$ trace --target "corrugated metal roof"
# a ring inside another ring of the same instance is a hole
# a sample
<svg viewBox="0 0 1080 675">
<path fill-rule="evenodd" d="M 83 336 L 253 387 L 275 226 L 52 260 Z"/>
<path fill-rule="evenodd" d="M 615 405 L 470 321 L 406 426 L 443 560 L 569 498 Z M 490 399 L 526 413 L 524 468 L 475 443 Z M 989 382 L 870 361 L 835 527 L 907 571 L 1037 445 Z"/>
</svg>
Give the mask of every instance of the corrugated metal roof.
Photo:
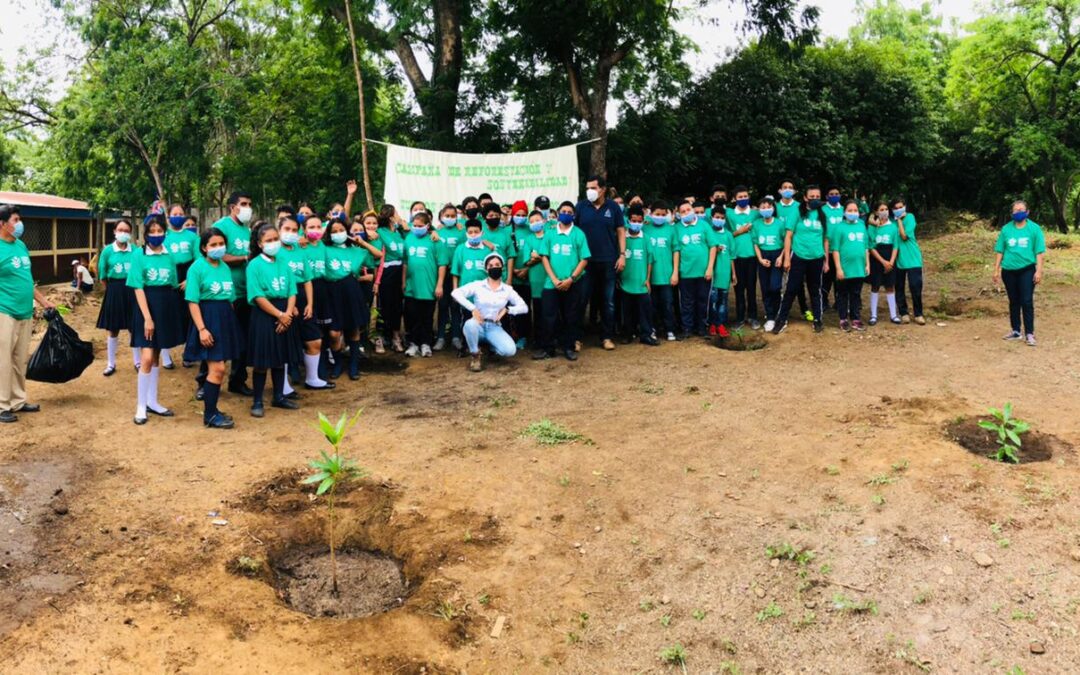
<svg viewBox="0 0 1080 675">
<path fill-rule="evenodd" d="M 31 193 L 0 191 L 0 204 L 6 204 L 47 208 L 58 208 L 67 209 L 90 210 L 89 204 L 82 201 L 51 195 Z"/>
</svg>

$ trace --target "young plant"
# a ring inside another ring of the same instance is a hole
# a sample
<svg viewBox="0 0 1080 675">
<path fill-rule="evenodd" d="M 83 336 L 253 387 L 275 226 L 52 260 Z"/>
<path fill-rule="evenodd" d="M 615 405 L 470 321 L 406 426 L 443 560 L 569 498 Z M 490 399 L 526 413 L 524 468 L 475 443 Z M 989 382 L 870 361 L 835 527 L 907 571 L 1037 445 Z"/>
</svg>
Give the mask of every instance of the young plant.
<svg viewBox="0 0 1080 675">
<path fill-rule="evenodd" d="M 661 650 L 659 657 L 663 663 L 670 665 L 678 665 L 682 667 L 684 672 L 687 655 L 685 648 L 680 643 L 676 643 Z"/>
<path fill-rule="evenodd" d="M 356 461 L 342 456 L 340 452 L 340 446 L 347 432 L 356 424 L 362 411 L 358 410 L 351 420 L 345 412 L 335 425 L 323 413 L 319 413 L 319 428 L 333 449 L 333 454 L 329 455 L 323 450 L 320 458 L 310 461 L 309 465 L 315 472 L 303 480 L 303 484 L 318 484 L 316 495 L 327 494 L 328 518 L 328 537 L 331 561 L 332 585 L 332 595 L 337 596 L 338 592 L 336 560 L 334 498 L 338 488 L 349 481 L 362 478 L 369 474 L 365 469 L 357 465 Z"/>
<path fill-rule="evenodd" d="M 548 419 L 544 419 L 531 423 L 520 435 L 527 437 L 533 437 L 540 445 L 555 445 L 574 442 L 580 440 L 587 441 L 584 436 L 566 429 Z"/>
<path fill-rule="evenodd" d="M 978 423 L 981 428 L 994 432 L 997 436 L 999 447 L 998 451 L 989 457 L 1000 462 L 1019 463 L 1018 453 L 1022 445 L 1021 434 L 1025 433 L 1031 429 L 1029 424 L 1013 416 L 1013 407 L 1011 402 L 1006 402 L 1003 409 L 990 408 L 989 411 L 994 419 L 988 420 L 982 420 Z"/>
</svg>

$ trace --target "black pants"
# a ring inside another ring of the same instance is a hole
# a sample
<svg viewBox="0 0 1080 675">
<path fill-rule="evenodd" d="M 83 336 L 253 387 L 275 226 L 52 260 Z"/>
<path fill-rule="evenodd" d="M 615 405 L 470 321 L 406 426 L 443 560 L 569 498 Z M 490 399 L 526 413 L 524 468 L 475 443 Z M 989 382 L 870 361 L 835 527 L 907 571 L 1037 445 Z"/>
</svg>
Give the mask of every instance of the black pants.
<svg viewBox="0 0 1080 675">
<path fill-rule="evenodd" d="M 861 304 L 861 294 L 864 278 L 837 280 L 835 290 L 836 305 L 838 314 L 841 321 L 848 320 L 853 321 L 860 320 Z"/>
<path fill-rule="evenodd" d="M 828 272 L 823 272 L 821 287 L 821 292 L 823 308 L 828 308 L 829 304 L 829 296 L 831 292 L 836 284 L 836 272 L 834 264 L 830 264 Z M 836 295 L 834 292 L 834 305 L 836 301 Z"/>
<path fill-rule="evenodd" d="M 228 386 L 236 388 L 246 386 L 248 356 L 246 352 L 246 340 L 241 340 L 241 348 L 238 357 L 232 361 Z M 252 308 L 245 299 L 234 300 L 233 307 L 240 330 L 240 335 L 248 335 Z"/>
<path fill-rule="evenodd" d="M 759 264 L 757 269 L 764 308 L 764 315 L 766 320 L 774 319 L 778 312 L 780 304 L 783 280 L 783 269 L 777 266 L 777 260 L 782 254 L 783 250 L 767 251 L 762 250 L 762 257 L 771 263 L 771 267 L 766 267 Z"/>
<path fill-rule="evenodd" d="M 653 308 L 651 298 L 649 293 L 634 294 L 623 292 L 621 296 L 622 300 L 622 316 L 625 336 L 629 337 L 636 335 L 640 338 L 645 338 L 653 335 Z"/>
<path fill-rule="evenodd" d="M 1009 299 L 1009 310 L 1011 326 L 1014 331 L 1033 335 L 1035 331 L 1034 326 L 1034 303 L 1033 299 L 1035 286 L 1034 281 L 1035 266 L 1031 265 L 1018 270 L 1002 270 L 1001 277 Z M 1023 331 L 1021 331 L 1021 316 L 1023 320 Z"/>
<path fill-rule="evenodd" d="M 566 292 L 553 289 L 544 289 L 541 298 L 542 315 L 541 319 L 542 335 L 541 343 L 543 348 L 552 352 L 558 346 L 565 350 L 574 350 L 576 340 L 580 340 L 580 325 L 585 287 L 579 282 L 574 283 Z"/>
<path fill-rule="evenodd" d="M 379 289 L 379 305 L 380 321 L 379 330 L 384 339 L 388 340 L 392 337 L 392 333 L 401 330 L 403 305 L 402 274 L 402 266 L 384 267 Z"/>
<path fill-rule="evenodd" d="M 529 340 L 533 339 L 533 311 L 530 307 L 530 311 L 524 314 L 512 316 L 512 329 L 511 334 L 516 340 L 523 339 Z M 512 287 L 519 295 L 527 305 L 530 303 L 531 289 L 528 284 L 513 284 Z"/>
<path fill-rule="evenodd" d="M 756 299 L 757 263 L 756 257 L 749 258 L 736 258 L 734 262 L 737 281 L 734 288 L 735 292 L 736 323 L 740 323 L 748 319 L 758 320 Z"/>
<path fill-rule="evenodd" d="M 916 317 L 923 316 L 923 304 L 922 300 L 923 284 L 923 271 L 921 267 L 905 269 L 896 268 L 896 293 L 898 313 L 902 316 L 909 314 L 905 289 L 905 284 L 910 287 L 913 312 Z"/>
<path fill-rule="evenodd" d="M 804 292 L 804 288 L 809 291 L 809 297 L 811 309 L 815 321 L 822 321 L 822 285 L 823 269 L 825 258 L 805 260 L 793 254 L 785 288 L 778 313 L 775 319 L 778 323 L 786 323 L 789 319 L 789 314 L 796 297 Z"/>
<path fill-rule="evenodd" d="M 682 278 L 679 282 L 681 308 L 682 329 L 684 333 L 696 333 L 700 335 L 706 334 L 707 328 L 706 321 L 708 314 L 708 310 L 711 281 L 703 278 Z"/>
<path fill-rule="evenodd" d="M 675 319 L 673 295 L 673 288 L 669 285 L 652 285 L 652 304 L 655 328 L 657 332 L 678 332 L 679 326 Z"/>
<path fill-rule="evenodd" d="M 598 311 L 601 321 L 601 339 L 613 339 L 615 332 L 615 306 L 616 280 L 615 263 L 611 261 L 597 261 L 589 260 L 586 267 L 586 273 L 584 278 L 586 298 L 591 306 L 590 314 L 595 316 Z"/>
<path fill-rule="evenodd" d="M 436 303 L 434 299 L 427 300 L 405 297 L 404 301 L 405 321 L 408 342 L 417 346 L 432 345 L 434 341 L 433 323 Z"/>
</svg>

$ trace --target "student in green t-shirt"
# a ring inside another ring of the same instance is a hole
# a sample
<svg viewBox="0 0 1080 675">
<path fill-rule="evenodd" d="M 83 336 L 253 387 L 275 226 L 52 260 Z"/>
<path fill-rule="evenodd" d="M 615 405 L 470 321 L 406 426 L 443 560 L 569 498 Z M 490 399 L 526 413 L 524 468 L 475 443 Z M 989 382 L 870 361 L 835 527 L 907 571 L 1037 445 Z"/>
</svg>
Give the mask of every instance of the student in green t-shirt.
<svg viewBox="0 0 1080 675">
<path fill-rule="evenodd" d="M 379 253 L 374 253 L 370 250 L 366 250 L 361 260 L 361 270 L 358 278 L 365 305 L 368 309 L 367 324 L 360 329 L 360 337 L 361 343 L 372 340 L 371 329 L 371 313 L 375 305 L 374 287 L 381 277 L 383 260 L 385 256 L 385 246 L 379 233 L 377 212 L 370 210 L 363 214 L 360 221 L 364 236 L 358 237 L 354 235 L 353 239 L 359 243 L 365 242 Z M 358 231 L 355 222 L 351 229 L 354 234 Z M 385 353 L 385 345 L 381 351 L 376 348 L 376 353 L 380 354 Z"/>
<path fill-rule="evenodd" d="M 188 271 L 184 296 L 191 322 L 183 357 L 188 361 L 207 362 L 207 371 L 203 382 L 204 424 L 207 428 L 229 429 L 234 427 L 234 419 L 217 409 L 225 371 L 225 362 L 234 360 L 241 352 L 246 339 L 241 333 L 233 308 L 235 292 L 231 271 L 223 261 L 227 248 L 225 235 L 221 230 L 212 227 L 201 235 L 195 261 Z"/>
<path fill-rule="evenodd" d="M 97 321 L 97 327 L 105 330 L 107 334 L 107 365 L 102 374 L 107 377 L 115 373 L 120 330 L 129 330 L 135 307 L 134 292 L 126 285 L 134 249 L 131 243 L 132 233 L 131 223 L 126 219 L 119 219 L 114 226 L 114 242 L 105 246 L 98 257 L 98 275 L 105 287 L 105 293 Z M 138 350 L 133 350 L 135 367 L 139 369 L 140 357 Z"/>
<path fill-rule="evenodd" d="M 825 202 L 820 207 L 826 230 L 826 236 L 830 238 L 829 229 L 840 224 L 844 221 L 844 210 L 840 188 L 834 184 L 826 187 Z M 836 267 L 830 264 L 829 270 L 823 272 L 822 291 L 824 311 L 829 308 L 829 297 L 834 287 L 836 279 Z"/>
<path fill-rule="evenodd" d="M 253 219 L 252 198 L 250 194 L 242 191 L 234 191 L 229 196 L 227 202 L 228 214 L 212 224 L 226 235 L 227 252 L 223 261 L 230 267 L 237 296 L 233 307 L 242 332 L 246 335 L 251 314 L 251 307 L 247 302 L 245 290 L 246 278 L 245 270 L 247 266 L 251 235 L 249 225 Z M 247 377 L 246 348 L 240 357 L 232 362 L 228 387 L 229 392 L 244 395 L 251 395 L 251 390 L 246 383 Z"/>
<path fill-rule="evenodd" d="M 516 254 L 512 232 L 512 228 L 503 227 L 502 215 L 500 206 L 493 201 L 481 207 L 482 214 L 486 225 L 483 234 L 483 238 L 492 245 L 492 250 L 500 254 L 507 262 L 504 268 L 504 277 L 503 282 L 512 277 L 513 271 L 513 261 Z"/>
<path fill-rule="evenodd" d="M 855 330 L 860 331 L 865 330 L 860 318 L 861 290 L 864 282 L 869 273 L 869 255 L 866 227 L 859 217 L 857 202 L 849 199 L 843 207 L 843 221 L 831 227 L 829 232 L 831 253 L 836 271 L 836 288 L 837 308 L 841 329 L 845 331 Z"/>
<path fill-rule="evenodd" d="M 517 200 L 511 205 L 510 224 L 506 229 L 511 231 L 513 240 L 514 256 L 513 265 L 515 270 L 509 278 L 513 288 L 523 299 L 529 297 L 530 289 L 527 277 L 520 274 L 520 252 L 526 240 L 532 236 L 529 223 L 528 206 L 524 200 Z M 517 350 L 525 349 L 533 331 L 532 312 L 504 317 L 503 322 L 510 324 L 510 335 L 514 337 Z"/>
<path fill-rule="evenodd" d="M 821 191 L 818 185 L 811 184 L 806 186 L 797 214 L 786 222 L 785 245 L 785 266 L 787 274 L 787 282 L 772 332 L 778 335 L 787 329 L 790 312 L 797 295 L 802 294 L 804 287 L 809 295 L 809 315 L 815 334 L 823 331 L 822 315 L 823 305 L 821 286 L 825 270 L 831 269 L 829 262 L 829 246 L 824 219 L 821 210 Z"/>
<path fill-rule="evenodd" d="M 675 248 L 673 262 L 676 269 L 674 278 L 679 287 L 682 337 L 686 338 L 693 334 L 703 337 L 707 335 L 706 325 L 711 284 L 715 263 L 715 248 L 711 246 L 708 226 L 704 222 L 704 217 L 695 213 L 690 202 L 685 200 L 678 205 L 679 224 L 675 225 Z"/>
<path fill-rule="evenodd" d="M 517 247 L 518 253 L 515 263 L 515 275 L 518 285 L 527 288 L 527 293 L 522 296 L 528 306 L 530 315 L 539 314 L 541 310 L 541 302 L 543 287 L 546 277 L 546 273 L 540 252 L 547 229 L 545 214 L 539 210 L 534 210 L 528 216 L 527 234 L 521 234 Z M 530 332 L 520 338 L 537 345 L 539 335 L 540 320 L 529 321 Z"/>
<path fill-rule="evenodd" d="M 896 265 L 897 274 L 896 287 L 898 310 L 902 322 L 908 324 L 912 319 L 908 312 L 908 308 L 905 287 L 910 288 L 914 321 L 917 325 L 925 325 L 922 296 L 923 286 L 923 263 L 922 254 L 916 236 L 916 218 L 907 210 L 904 198 L 894 198 L 890 204 L 891 214 L 898 228 L 899 240 L 899 250 Z"/>
<path fill-rule="evenodd" d="M 895 324 L 901 323 L 898 313 L 895 293 L 896 261 L 899 252 L 898 243 L 899 237 L 898 228 L 889 216 L 889 205 L 884 202 L 878 202 L 867 218 L 868 244 L 870 251 L 870 326 L 876 325 L 878 320 L 878 312 L 879 290 L 884 288 L 891 322 Z"/>
<path fill-rule="evenodd" d="M 359 375 L 360 348 L 359 336 L 370 320 L 370 315 L 359 280 L 363 262 L 367 257 L 361 245 L 362 237 L 351 235 L 354 227 L 358 233 L 364 231 L 362 224 L 356 223 L 348 225 L 339 218 L 328 222 L 323 231 L 323 241 L 328 301 L 330 305 L 329 320 L 325 325 L 329 338 L 329 348 L 333 355 L 333 367 L 327 376 L 333 380 L 341 376 L 348 362 L 351 376 L 355 380 Z M 347 341 L 350 347 L 350 354 L 346 356 L 345 347 Z"/>
<path fill-rule="evenodd" d="M 454 288 L 452 276 L 448 271 L 444 279 L 443 297 L 437 302 L 436 333 L 433 351 L 442 351 L 449 342 L 452 348 L 459 351 L 464 347 L 460 306 L 450 297 Z M 456 206 L 447 202 L 440 210 L 438 220 L 434 223 L 436 240 L 442 242 L 446 268 L 450 269 L 457 249 L 466 239 L 465 225 L 458 223 Z"/>
<path fill-rule="evenodd" d="M 161 352 L 185 342 L 185 336 L 181 333 L 180 311 L 180 299 L 176 292 L 178 284 L 175 264 L 164 244 L 166 235 L 165 218 L 160 213 L 149 217 L 146 227 L 145 245 L 134 253 L 128 277 L 128 286 L 133 288 L 137 307 L 133 314 L 131 327 L 132 347 L 140 349 L 141 365 L 137 383 L 138 401 L 134 420 L 137 425 L 146 424 L 148 413 L 170 418 L 174 414 L 158 402 L 158 383 Z"/>
<path fill-rule="evenodd" d="M 658 200 L 650 204 L 649 224 L 645 227 L 644 233 L 653 252 L 653 266 L 650 280 L 654 323 L 657 335 L 664 335 L 668 341 L 675 341 L 680 328 L 675 315 L 674 288 L 677 283 L 677 277 L 674 266 L 675 228 L 672 224 L 673 217 L 666 201 Z"/>
<path fill-rule="evenodd" d="M 436 301 L 442 297 L 446 270 L 446 257 L 444 243 L 433 241 L 429 235 L 431 220 L 430 215 L 421 211 L 413 217 L 411 231 L 405 238 L 405 254 L 403 258 L 403 296 L 405 300 L 406 333 L 409 345 L 404 354 L 410 357 L 420 356 L 425 357 L 433 356 L 431 346 L 434 341 L 432 322 L 434 318 Z"/>
<path fill-rule="evenodd" d="M 726 209 L 727 227 L 731 229 L 734 240 L 733 254 L 737 276 L 735 284 L 735 302 L 736 324 L 743 325 L 747 323 L 755 330 L 760 328 L 756 299 L 757 271 L 757 261 L 750 232 L 753 223 L 758 217 L 757 210 L 752 207 L 748 187 L 739 185 L 734 188 L 735 207 Z"/>
<path fill-rule="evenodd" d="M 379 335 L 375 342 L 375 349 L 378 354 L 388 341 L 392 350 L 399 353 L 405 349 L 401 332 L 403 303 L 402 290 L 403 286 L 402 263 L 404 248 L 403 233 L 399 229 L 393 211 L 384 207 L 378 215 L 379 237 L 383 244 L 384 256 L 382 275 L 374 285 L 373 289 L 377 302 L 379 315 L 377 327 Z"/>
<path fill-rule="evenodd" d="M 776 203 L 776 216 L 781 220 L 788 231 L 792 229 L 789 225 L 798 221 L 800 215 L 801 203 L 795 199 L 795 184 L 792 179 L 786 178 L 779 182 L 779 192 L 780 198 Z M 804 282 L 798 289 L 796 297 L 798 301 L 800 314 L 804 316 L 807 321 L 813 321 L 813 316 L 807 298 L 806 286 Z M 790 267 L 789 251 L 785 245 L 785 273 Z M 776 322 L 773 331 L 777 335 L 776 326 L 780 325 L 780 320 L 774 316 L 768 316 Z"/>
<path fill-rule="evenodd" d="M 1013 203 L 1011 220 L 1004 225 L 995 244 L 994 281 L 1004 283 L 1008 295 L 1011 331 L 1005 336 L 1006 340 L 1019 340 L 1024 338 L 1029 346 L 1036 346 L 1034 323 L 1034 287 L 1041 283 L 1046 249 L 1045 238 L 1039 225 L 1030 220 L 1027 203 L 1020 200 Z"/>
<path fill-rule="evenodd" d="M 182 285 L 186 279 L 188 269 L 195 260 L 198 250 L 200 240 L 196 229 L 187 227 L 192 221 L 181 204 L 174 204 L 169 207 L 169 214 L 167 218 L 168 227 L 166 234 L 165 246 L 176 264 L 178 281 Z M 181 324 L 182 334 L 187 336 L 190 326 L 190 316 L 185 312 L 181 312 Z M 162 367 L 170 370 L 174 367 L 169 350 L 165 349 L 162 353 Z M 183 291 L 178 288 L 178 293 L 183 305 Z M 192 363 L 185 361 L 183 366 L 190 367 Z"/>
<path fill-rule="evenodd" d="M 317 321 L 315 309 L 314 277 L 307 252 L 301 245 L 298 220 L 292 215 L 284 215 L 277 220 L 281 248 L 277 256 L 289 267 L 297 285 L 294 319 L 290 328 L 296 340 L 303 344 L 302 353 L 306 388 L 312 390 L 332 389 L 335 385 L 319 378 L 318 368 L 322 347 L 322 330 Z M 295 398 L 289 379 L 290 367 L 298 376 L 301 354 L 293 354 L 296 359 L 285 366 L 283 393 L 286 397 Z"/>
<path fill-rule="evenodd" d="M 248 338 L 248 359 L 253 369 L 253 400 L 251 415 L 259 419 L 265 415 L 264 396 L 268 370 L 272 381 L 271 407 L 291 410 L 299 410 L 299 405 L 284 395 L 285 366 L 295 357 L 296 339 L 290 329 L 296 316 L 296 300 L 297 288 L 296 277 L 285 259 L 280 254 L 282 246 L 278 229 L 274 224 L 262 223 L 253 232 L 250 244 L 250 261 L 246 268 L 246 295 L 252 309 Z"/>
<path fill-rule="evenodd" d="M 779 312 L 785 263 L 784 243 L 786 232 L 786 221 L 778 216 L 775 201 L 768 196 L 761 199 L 758 205 L 759 218 L 752 224 L 750 235 L 758 265 L 757 269 L 766 319 L 764 326 L 765 332 L 772 332 L 775 327 L 775 318 Z"/>
<path fill-rule="evenodd" d="M 653 250 L 649 243 L 649 239 L 643 235 L 644 221 L 644 209 L 639 205 L 633 205 L 627 212 L 628 219 L 626 241 L 625 265 L 619 274 L 619 280 L 623 301 L 623 315 L 625 335 L 624 341 L 628 343 L 632 341 L 635 333 L 641 343 L 652 346 L 660 345 L 652 325 L 652 310 L 650 282 L 653 264 Z"/>
<path fill-rule="evenodd" d="M 546 275 L 541 301 L 542 309 L 542 331 L 541 348 L 533 353 L 532 358 L 537 361 L 555 356 L 556 344 L 561 347 L 566 358 L 571 361 L 576 361 L 578 357 L 575 346 L 580 337 L 582 310 L 584 299 L 584 287 L 581 281 L 587 262 L 591 255 L 585 234 L 574 223 L 575 214 L 574 205 L 567 200 L 558 206 L 558 224 L 556 228 L 546 232 L 541 242 L 539 251 Z"/>
<path fill-rule="evenodd" d="M 732 254 L 734 246 L 734 237 L 727 226 L 726 209 L 717 207 L 713 210 L 710 222 L 709 243 L 715 250 L 714 270 L 709 300 L 709 335 L 727 339 L 730 335 L 725 325 L 728 319 L 728 294 L 733 281 L 737 278 Z"/>
</svg>

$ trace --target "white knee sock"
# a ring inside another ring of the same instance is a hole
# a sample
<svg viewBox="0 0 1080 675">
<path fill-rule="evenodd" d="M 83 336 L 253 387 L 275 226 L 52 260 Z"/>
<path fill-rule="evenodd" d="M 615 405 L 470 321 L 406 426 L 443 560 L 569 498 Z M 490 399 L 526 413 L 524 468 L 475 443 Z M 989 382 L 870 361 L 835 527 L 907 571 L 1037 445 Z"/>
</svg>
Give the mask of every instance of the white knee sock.
<svg viewBox="0 0 1080 675">
<path fill-rule="evenodd" d="M 870 313 L 872 319 L 876 319 L 878 312 L 878 307 L 879 293 L 875 292 L 871 292 L 869 298 L 870 296 Z"/>
<path fill-rule="evenodd" d="M 305 372 L 305 380 L 306 384 L 316 387 L 321 387 L 326 385 L 325 381 L 320 379 L 318 375 L 318 370 L 320 358 L 319 354 L 312 355 L 304 354 Z"/>
<path fill-rule="evenodd" d="M 114 369 L 116 365 L 116 357 L 118 346 L 118 337 L 107 336 L 107 366 Z"/>
<path fill-rule="evenodd" d="M 153 366 L 149 375 L 149 386 L 146 398 L 146 407 L 151 410 L 158 412 L 164 411 L 165 407 L 158 402 L 158 389 L 160 368 Z"/>
<path fill-rule="evenodd" d="M 173 365 L 170 352 L 166 348 L 161 351 L 161 360 L 162 366 L 168 367 Z"/>
<path fill-rule="evenodd" d="M 287 395 L 292 394 L 294 390 L 291 385 L 289 380 L 288 371 L 288 365 L 284 365 L 284 374 L 283 395 Z"/>
<path fill-rule="evenodd" d="M 139 368 L 141 365 L 141 349 L 137 348 L 133 348 L 132 351 L 133 357 L 133 361 L 136 368 Z"/>
<path fill-rule="evenodd" d="M 886 297 L 889 309 L 890 317 L 892 319 L 898 318 L 897 310 L 897 306 L 896 297 L 895 293 L 887 293 Z"/>
<path fill-rule="evenodd" d="M 150 387 L 150 381 L 151 375 L 140 371 L 137 377 L 137 407 L 135 417 L 144 420 L 147 416 L 147 400 Z"/>
</svg>

